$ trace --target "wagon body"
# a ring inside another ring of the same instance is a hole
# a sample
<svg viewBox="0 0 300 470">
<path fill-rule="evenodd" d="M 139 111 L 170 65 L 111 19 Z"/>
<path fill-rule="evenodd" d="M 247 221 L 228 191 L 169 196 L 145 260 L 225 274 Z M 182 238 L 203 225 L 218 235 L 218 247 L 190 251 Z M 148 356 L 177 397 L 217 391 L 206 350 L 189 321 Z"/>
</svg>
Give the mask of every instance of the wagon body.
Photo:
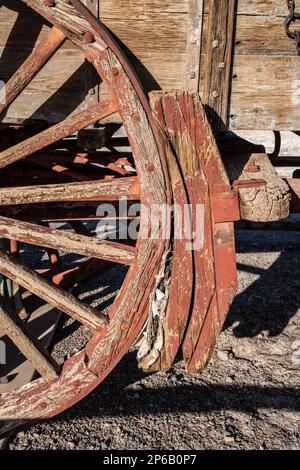
<svg viewBox="0 0 300 470">
<path fill-rule="evenodd" d="M 154 89 L 173 90 L 187 90 L 199 92 L 210 113 L 210 117 L 216 128 L 243 129 L 270 129 L 285 130 L 296 129 L 300 126 L 299 89 L 298 69 L 299 58 L 295 51 L 295 43 L 287 37 L 284 28 L 284 19 L 288 13 L 285 0 L 252 1 L 246 0 L 167 0 L 147 0 L 140 2 L 129 0 L 84 0 L 90 9 L 119 39 L 147 92 Z M 49 115 L 58 120 L 65 115 L 106 94 L 105 86 L 96 84 L 91 67 L 84 63 L 81 54 L 68 41 L 38 75 L 24 92 L 6 112 L 5 122 L 17 122 L 28 118 L 47 119 Z M 25 55 L 31 51 L 35 43 L 45 35 L 50 28 L 42 18 L 15 0 L 1 2 L 0 15 L 1 26 L 0 41 L 0 50 L 4 52 L 1 62 L 0 75 L 6 79 L 19 66 Z M 96 87 L 95 94 L 90 89 Z"/>
</svg>

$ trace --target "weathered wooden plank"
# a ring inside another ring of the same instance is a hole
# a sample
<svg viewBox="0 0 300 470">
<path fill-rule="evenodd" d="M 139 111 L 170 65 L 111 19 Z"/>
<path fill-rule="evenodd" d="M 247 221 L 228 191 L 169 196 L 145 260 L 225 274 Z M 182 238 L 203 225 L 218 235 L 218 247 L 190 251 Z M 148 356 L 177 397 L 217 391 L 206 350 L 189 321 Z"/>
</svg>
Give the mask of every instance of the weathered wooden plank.
<svg viewBox="0 0 300 470">
<path fill-rule="evenodd" d="M 56 249 L 60 251 L 77 253 L 86 256 L 98 258 L 122 264 L 128 265 L 133 263 L 135 258 L 135 248 L 121 244 L 84 236 L 60 230 L 52 229 L 3 217 L 0 217 L 0 233 L 3 237 L 20 241 L 26 243 Z"/>
<path fill-rule="evenodd" d="M 256 15 L 273 16 L 273 17 L 278 16 L 282 17 L 286 16 L 287 10 L 286 2 L 281 0 L 262 0 L 256 1 L 242 0 L 238 0 L 238 14 L 252 16 Z"/>
<path fill-rule="evenodd" d="M 273 16 L 271 17 L 280 16 L 285 16 L 287 10 L 286 6 L 286 2 L 281 0 L 258 0 L 260 1 L 238 0 L 238 9 L 237 13 L 240 15 L 245 15 L 250 16 L 252 21 L 252 16 L 260 15 L 267 16 Z M 209 14 L 209 2 L 205 0 L 205 14 Z"/>
<path fill-rule="evenodd" d="M 201 170 L 196 173 L 198 178 L 190 193 L 195 195 L 192 200 L 194 208 L 202 204 L 203 210 L 203 219 L 202 223 L 203 243 L 194 249 L 195 280 L 194 285 L 194 303 L 183 345 L 183 352 L 187 369 L 191 372 L 199 371 L 207 364 L 221 330 L 231 302 L 236 292 L 236 268 L 233 223 L 227 221 L 226 207 L 228 203 L 227 197 L 231 195 L 231 187 L 203 107 L 197 94 L 184 94 L 177 99 L 181 110 L 185 133 L 191 147 L 197 158 L 195 162 Z M 221 221 L 222 211 L 214 209 L 218 198 L 220 206 L 225 205 L 223 222 Z M 199 224 L 196 220 L 194 227 L 200 229 Z M 217 211 L 218 219 L 214 219 Z"/>
<path fill-rule="evenodd" d="M 80 301 L 67 291 L 63 290 L 47 281 L 32 270 L 3 251 L 0 251 L 0 272 L 7 277 L 44 300 L 86 326 L 93 329 L 104 327 L 108 325 L 108 317 Z"/>
<path fill-rule="evenodd" d="M 105 20 L 105 24 L 112 30 L 125 46 L 127 51 L 128 57 L 141 81 L 146 91 L 150 91 L 161 88 L 164 89 L 176 88 L 183 89 L 185 85 L 186 67 L 187 31 L 187 16 L 179 15 L 174 14 L 165 18 L 164 15 L 158 15 L 153 18 L 148 17 L 138 25 L 135 20 L 127 21 L 126 16 L 121 20 L 115 19 Z M 101 84 L 100 91 L 100 95 L 104 98 L 104 92 Z M 165 60 L 167 54 L 168 60 Z"/>
<path fill-rule="evenodd" d="M 1 329 L 14 343 L 20 351 L 34 366 L 39 373 L 46 379 L 52 380 L 58 377 L 57 373 L 59 368 L 55 361 L 51 357 L 39 344 L 38 340 L 34 338 L 30 331 L 22 321 L 17 316 L 7 310 L 1 298 L 0 300 L 0 315 Z"/>
<path fill-rule="evenodd" d="M 240 55 L 235 57 L 233 73 L 237 78 L 233 80 L 231 101 L 229 126 L 233 129 L 263 129 L 296 130 L 300 124 L 300 90 L 298 84 L 298 78 L 299 58 L 296 54 L 292 57 L 286 56 L 270 56 L 264 55 L 250 54 L 248 55 Z"/>
<path fill-rule="evenodd" d="M 50 128 L 0 153 L 0 169 L 12 163 L 20 160 L 58 141 L 83 128 L 95 123 L 100 120 L 112 114 L 117 110 L 117 106 L 112 100 L 102 102 L 90 107 L 86 110 L 79 113 L 66 119 L 62 122 L 50 127 Z"/>
<path fill-rule="evenodd" d="M 139 2 L 124 0 L 113 1 L 109 0 L 100 0 L 100 16 L 103 21 L 111 18 L 122 19 L 127 18 L 125 19 L 143 20 L 152 15 L 154 21 L 160 17 L 158 16 L 167 14 L 171 15 L 179 13 L 186 14 L 189 12 L 189 7 L 188 0 L 164 0 L 162 3 L 161 0 L 146 0 Z"/>
<path fill-rule="evenodd" d="M 209 119 L 216 131 L 222 131 L 227 125 L 228 120 L 231 76 L 232 57 L 235 17 L 236 0 L 210 0 L 209 11 L 208 36 L 207 43 L 205 72 L 204 95 L 204 101 Z"/>
<path fill-rule="evenodd" d="M 185 90 L 193 92 L 197 92 L 199 88 L 200 70 L 201 49 L 202 43 L 202 32 L 203 14 L 204 0 L 189 0 L 188 29 L 187 36 L 186 59 L 186 73 Z"/>
<path fill-rule="evenodd" d="M 251 17 L 251 21 L 249 21 L 249 16 L 243 15 L 237 16 L 236 34 L 235 55 L 244 54 L 273 55 L 288 55 L 295 58 L 295 42 L 288 38 L 285 32 L 282 18 L 274 17 Z"/>
<path fill-rule="evenodd" d="M 80 202 L 87 201 L 118 201 L 121 197 L 125 197 L 131 200 L 139 200 L 139 186 L 137 177 L 124 177 L 122 178 L 117 178 L 108 181 L 98 180 L 91 182 L 67 183 L 30 186 L 22 186 L 11 188 L 0 188 L 0 204 L 5 205 L 29 204 L 51 202 L 67 202 L 76 201 Z"/>
</svg>

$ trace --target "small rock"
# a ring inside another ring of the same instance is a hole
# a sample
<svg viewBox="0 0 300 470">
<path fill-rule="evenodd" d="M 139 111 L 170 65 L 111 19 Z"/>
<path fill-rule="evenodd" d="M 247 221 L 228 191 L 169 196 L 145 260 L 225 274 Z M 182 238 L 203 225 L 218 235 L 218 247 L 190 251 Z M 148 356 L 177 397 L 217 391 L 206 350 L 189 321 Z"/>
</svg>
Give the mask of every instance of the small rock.
<svg viewBox="0 0 300 470">
<path fill-rule="evenodd" d="M 218 350 L 217 353 L 218 358 L 222 361 L 227 362 L 229 360 L 228 355 L 228 351 L 226 351 Z"/>
<path fill-rule="evenodd" d="M 224 439 L 224 443 L 227 445 L 231 445 L 235 443 L 235 438 L 232 436 L 225 436 Z"/>
<path fill-rule="evenodd" d="M 74 442 L 70 441 L 69 440 L 66 444 L 67 448 L 73 450 L 71 449 L 75 449 L 75 447 L 76 447 Z"/>
</svg>

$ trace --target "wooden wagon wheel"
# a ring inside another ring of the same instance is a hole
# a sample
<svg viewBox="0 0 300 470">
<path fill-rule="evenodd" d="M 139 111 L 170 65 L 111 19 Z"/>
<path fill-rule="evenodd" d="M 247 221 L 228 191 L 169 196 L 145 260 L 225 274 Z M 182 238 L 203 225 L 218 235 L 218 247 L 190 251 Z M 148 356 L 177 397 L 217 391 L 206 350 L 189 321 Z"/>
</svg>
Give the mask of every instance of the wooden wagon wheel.
<svg viewBox="0 0 300 470">
<path fill-rule="evenodd" d="M 72 224 L 77 233 L 54 229 L 20 220 L 17 209 L 22 205 L 23 211 L 35 209 L 37 203 L 43 203 L 44 211 L 52 203 L 57 203 L 57 212 L 63 203 L 73 201 L 116 201 L 121 197 L 140 201 L 143 208 L 158 205 L 168 204 L 168 189 L 163 160 L 161 156 L 159 138 L 154 129 L 148 102 L 133 71 L 108 32 L 78 0 L 24 0 L 24 2 L 53 25 L 48 36 L 33 51 L 29 57 L 6 84 L 6 101 L 0 108 L 2 113 L 26 87 L 43 66 L 67 38 L 79 48 L 107 85 L 110 93 L 109 99 L 100 102 L 0 152 L 0 168 L 3 176 L 10 165 L 17 165 L 22 161 L 34 160 L 49 168 L 48 154 L 44 151 L 58 141 L 118 111 L 129 139 L 135 163 L 136 176 L 118 174 L 118 178 L 90 181 L 71 171 L 67 174 L 76 182 L 65 183 L 29 185 L 21 187 L 0 188 L 0 206 L 6 210 L 6 215 L 0 217 L 0 236 L 6 238 L 46 248 L 55 267 L 58 261 L 57 251 L 64 250 L 83 255 L 104 263 L 119 263 L 130 266 L 120 291 L 107 316 L 100 314 L 23 264 L 10 253 L 0 251 L 0 273 L 92 329 L 93 336 L 84 349 L 67 360 L 60 368 L 19 318 L 13 317 L 2 300 L 0 310 L 0 326 L 39 372 L 41 377 L 18 389 L 3 394 L 0 399 L 1 434 L 7 433 L 18 425 L 53 416 L 80 400 L 104 379 L 131 346 L 146 320 L 149 297 L 164 254 L 168 249 L 168 242 L 163 235 L 159 220 L 150 238 L 140 236 L 135 247 L 119 243 L 87 237 L 83 224 Z M 140 220 L 142 229 L 147 222 L 147 211 L 142 210 Z M 86 264 L 86 269 L 99 269 L 97 262 L 94 268 Z"/>
</svg>

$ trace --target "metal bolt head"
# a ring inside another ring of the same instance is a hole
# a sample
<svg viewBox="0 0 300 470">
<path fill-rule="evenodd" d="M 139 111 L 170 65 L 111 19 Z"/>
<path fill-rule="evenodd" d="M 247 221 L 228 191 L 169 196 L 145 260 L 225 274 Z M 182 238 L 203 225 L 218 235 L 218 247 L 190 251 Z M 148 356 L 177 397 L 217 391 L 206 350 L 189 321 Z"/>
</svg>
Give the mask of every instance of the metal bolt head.
<svg viewBox="0 0 300 470">
<path fill-rule="evenodd" d="M 139 115 L 135 113 L 131 116 L 131 118 L 133 123 L 139 123 L 141 119 Z"/>
<path fill-rule="evenodd" d="M 219 47 L 219 41 L 220 40 L 216 39 L 212 42 L 212 48 L 215 49 Z"/>
<path fill-rule="evenodd" d="M 113 67 L 111 71 L 113 76 L 116 77 L 120 74 L 120 72 L 118 68 L 117 67 Z"/>
<path fill-rule="evenodd" d="M 151 173 L 155 170 L 155 168 L 153 164 L 152 163 L 148 163 L 146 167 L 148 172 Z"/>
<path fill-rule="evenodd" d="M 55 0 L 44 0 L 45 7 L 46 6 L 51 7 L 55 6 Z"/>
<path fill-rule="evenodd" d="M 191 73 L 190 71 L 190 79 L 195 79 L 196 78 L 196 74 L 193 70 Z"/>
<path fill-rule="evenodd" d="M 82 39 L 84 43 L 89 44 L 94 42 L 95 41 L 95 37 L 94 37 L 93 33 L 88 31 L 89 32 L 84 33 Z"/>
<path fill-rule="evenodd" d="M 212 97 L 214 98 L 218 98 L 219 96 L 219 92 L 216 90 L 215 89 L 212 93 Z"/>
</svg>

